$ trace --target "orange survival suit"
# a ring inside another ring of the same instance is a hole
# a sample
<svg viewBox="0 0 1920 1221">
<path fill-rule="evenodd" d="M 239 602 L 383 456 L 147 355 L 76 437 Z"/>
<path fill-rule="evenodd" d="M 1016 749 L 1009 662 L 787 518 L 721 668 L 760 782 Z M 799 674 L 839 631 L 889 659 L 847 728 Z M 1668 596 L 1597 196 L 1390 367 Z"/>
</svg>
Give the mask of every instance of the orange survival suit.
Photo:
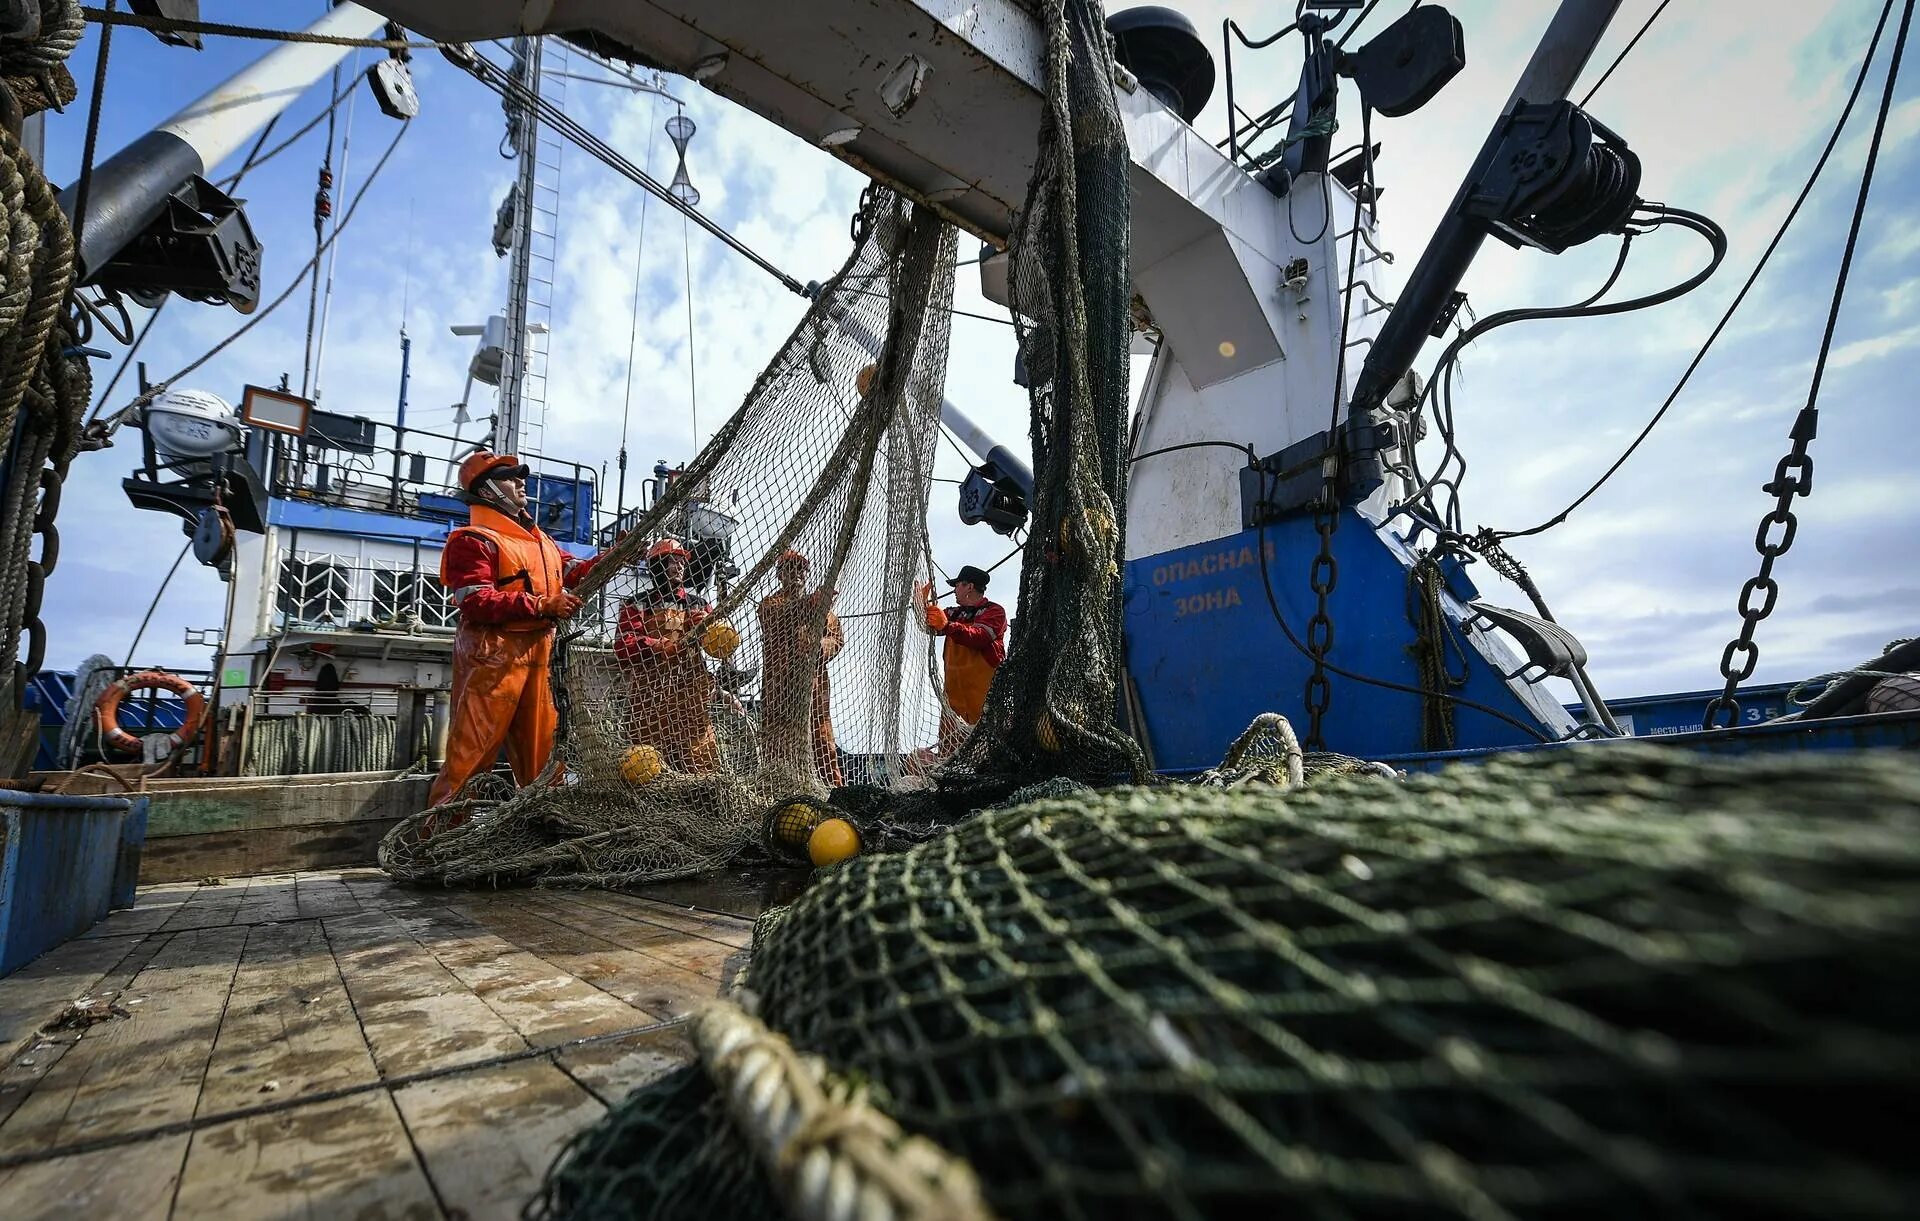
<svg viewBox="0 0 1920 1221">
<path fill-rule="evenodd" d="M 657 584 L 623 606 L 618 617 L 613 653 L 629 675 L 631 694 L 629 741 L 654 746 L 674 769 L 694 775 L 718 772 L 721 762 L 710 706 L 717 685 L 702 656 L 701 639 L 712 608 L 704 598 L 688 589 Z"/>
<path fill-rule="evenodd" d="M 831 719 L 831 700 L 827 664 L 844 648 L 845 634 L 838 617 L 828 610 L 822 628 L 817 628 L 821 600 L 831 596 L 827 590 L 817 590 L 810 594 L 792 595 L 779 590 L 761 601 L 758 607 L 763 653 L 762 746 L 767 755 L 798 773 L 810 763 L 816 776 L 831 788 L 844 785 Z"/>
<path fill-rule="evenodd" d="M 928 604 L 925 622 L 930 633 L 944 637 L 945 692 L 949 707 L 970 726 L 980 719 L 994 672 L 1006 658 L 1005 637 L 1009 620 L 1003 606 L 984 600 L 977 605 L 944 607 Z"/>
<path fill-rule="evenodd" d="M 538 776 L 552 752 L 557 720 L 548 675 L 556 617 L 571 599 L 556 597 L 585 577 L 598 559 L 573 560 L 530 520 L 518 520 L 488 505 L 476 503 L 470 507 L 470 524 L 451 532 L 441 557 L 440 578 L 459 614 L 460 624 L 454 644 L 450 720 L 445 762 L 430 791 L 429 806 L 449 801 L 470 777 L 490 767 L 504 744 L 516 783 L 524 787 Z M 467 482 L 470 487 L 500 465 L 518 466 L 513 457 L 503 455 Z"/>
</svg>

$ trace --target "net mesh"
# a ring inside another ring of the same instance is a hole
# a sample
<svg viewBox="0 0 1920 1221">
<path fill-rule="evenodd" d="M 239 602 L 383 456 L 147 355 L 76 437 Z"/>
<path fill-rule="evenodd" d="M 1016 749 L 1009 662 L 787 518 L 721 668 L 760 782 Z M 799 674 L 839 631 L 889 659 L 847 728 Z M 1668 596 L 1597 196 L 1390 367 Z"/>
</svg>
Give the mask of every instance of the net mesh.
<svg viewBox="0 0 1920 1221">
<path fill-rule="evenodd" d="M 1131 313 L 1129 151 L 1112 88 L 1114 65 L 1099 2 L 1051 0 L 1041 16 L 1048 35 L 1043 114 L 1033 176 L 1011 243 L 1010 298 L 1029 384 L 1034 490 L 1019 593 L 1018 633 L 972 735 L 943 773 L 944 788 L 963 788 L 969 778 L 990 787 L 1054 776 L 1104 783 L 1119 773 L 1144 778 L 1144 762 L 1136 743 L 1114 726 L 1120 668 L 1122 515 L 1126 487 Z"/>
<path fill-rule="evenodd" d="M 732 419 L 581 590 L 596 601 L 584 636 L 563 643 L 553 670 L 564 727 L 553 780 L 506 800 L 460 802 L 397 826 L 382 843 L 381 864 L 400 878 L 460 883 L 530 879 L 557 884 L 619 884 L 698 873 L 778 842 L 769 809 L 801 800 L 851 816 L 868 851 L 914 843 L 1036 781 L 1145 779 L 1141 751 L 1114 723 L 1121 654 L 1121 567 L 1130 336 L 1128 149 L 1110 84 L 1115 69 L 1097 1 L 1047 4 L 1046 92 L 1034 172 L 1012 239 L 1011 302 L 1029 383 L 1035 485 L 1013 637 L 977 724 L 961 735 L 943 701 L 933 649 L 910 619 L 915 582 L 932 571 L 924 522 L 946 354 L 955 237 L 931 215 L 875 187 L 855 223 L 856 250 Z"/>
<path fill-rule="evenodd" d="M 1402 782 L 1331 773 L 1301 789 L 1261 785 L 1084 791 L 988 813 L 904 853 L 859 859 L 825 873 L 795 906 L 762 918 L 744 985 L 765 1024 L 868 1090 L 896 1122 L 971 1163 L 995 1210 L 1007 1218 L 1299 1215 L 1333 1217 L 1914 1216 L 1920 1184 L 1906 1141 L 1919 1085 L 1920 773 L 1896 755 L 1720 759 L 1632 745 L 1527 754 Z M 692 1072 L 671 1086 L 636 1092 L 558 1166 L 540 1206 L 552 1216 L 779 1216 L 771 1176 L 745 1173 L 747 1148 Z M 705 1156 L 727 1149 L 726 1173 L 705 1181 L 702 1159 L 659 1156 L 660 1131 Z"/>
<path fill-rule="evenodd" d="M 685 875 L 721 866 L 758 846 L 765 809 L 797 795 L 818 798 L 849 779 L 885 787 L 905 780 L 917 752 L 937 742 L 942 698 L 927 639 L 911 623 L 912 586 L 931 572 L 924 526 L 945 369 L 956 238 L 930 213 L 876 187 L 855 218 L 853 250 L 737 411 L 578 589 L 587 605 L 568 625 L 552 670 L 562 729 L 548 776 L 506 799 L 475 793 L 399 825 L 382 842 L 380 863 L 399 878 L 457 883 L 521 881 L 612 884 Z"/>
</svg>

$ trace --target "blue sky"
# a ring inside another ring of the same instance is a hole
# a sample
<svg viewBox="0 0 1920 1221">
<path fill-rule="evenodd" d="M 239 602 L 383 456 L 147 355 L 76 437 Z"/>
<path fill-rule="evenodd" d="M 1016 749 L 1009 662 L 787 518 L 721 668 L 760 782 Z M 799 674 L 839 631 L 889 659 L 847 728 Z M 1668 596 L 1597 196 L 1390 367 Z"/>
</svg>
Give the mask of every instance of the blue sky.
<svg viewBox="0 0 1920 1221">
<path fill-rule="evenodd" d="M 1733 250 L 1719 275 L 1686 300 L 1626 318 L 1508 327 L 1468 349 L 1456 402 L 1471 470 L 1464 494 L 1467 525 L 1524 526 L 1552 513 L 1605 467 L 1664 396 L 1771 234 L 1838 110 L 1880 6 L 1860 0 L 1758 0 L 1738 6 L 1677 0 L 1590 108 L 1629 140 L 1647 166 L 1642 195 L 1711 214 L 1729 229 Z M 1513 548 L 1590 651 L 1602 691 L 1618 695 L 1711 686 L 1739 587 L 1757 564 L 1751 540 L 1788 427 L 1803 400 L 1880 86 L 1876 71 L 1826 179 L 1748 306 L 1643 452 L 1566 526 Z M 1761 630 L 1761 681 L 1855 665 L 1890 637 L 1912 635 L 1920 588 L 1909 491 L 1920 443 L 1906 416 L 1920 349 L 1916 72 L 1903 77 L 1824 394 L 1815 491 L 1780 575 L 1781 606 Z M 392 419 L 403 314 L 414 340 L 411 422 L 448 428 L 471 346 L 445 329 L 501 309 L 506 266 L 487 245 L 495 209 L 510 179 L 497 100 L 430 51 L 414 59 L 423 111 L 342 241 L 321 385 L 326 409 Z M 636 252 L 643 274 L 628 446 L 637 469 L 692 453 L 681 225 L 656 205 L 640 235 L 641 192 L 571 149 L 565 156 L 547 452 L 610 466 L 620 438 Z M 670 82 L 700 126 L 688 160 L 707 213 L 801 280 L 825 276 L 845 257 L 846 220 L 865 181 L 838 162 L 690 83 Z M 1469 67 L 1423 112 L 1377 124 L 1385 243 L 1410 267 L 1554 6 L 1547 0 L 1457 0 Z M 131 509 L 118 485 L 138 454 L 131 432 L 117 448 L 77 459 L 63 516 L 62 564 L 48 587 L 49 665 L 70 665 L 94 650 L 120 656 L 182 539 L 174 520 Z M 805 303 L 697 230 L 690 245 L 701 434 L 719 426 L 793 325 Z M 264 44 L 212 38 L 198 54 L 122 29 L 115 37 L 99 148 L 106 156 L 266 49 Z M 311 200 L 324 137 L 319 131 L 251 176 L 241 193 L 266 248 L 266 294 L 276 294 L 312 250 Z M 1477 312 L 1580 299 L 1603 279 L 1614 252 L 1608 241 L 1557 258 L 1490 245 L 1466 282 Z M 1012 334 L 1003 324 L 955 318 L 949 394 L 1005 441 L 1025 447 L 1025 396 L 1011 384 Z M 300 375 L 305 293 L 185 383 L 236 399 L 242 384 Z M 568 109 L 628 156 L 670 176 L 671 146 L 657 131 L 672 107 L 568 81 Z M 203 667 L 209 651 L 183 645 L 181 629 L 220 623 L 225 588 L 189 559 L 156 613 L 138 661 Z M 230 312 L 176 303 L 142 351 L 155 378 L 171 374 L 242 321 Z M 83 101 L 48 126 L 50 175 L 62 186 L 77 174 L 97 32 L 72 60 Z M 1004 540 L 954 520 L 950 484 L 933 492 L 935 548 L 946 567 L 999 560 Z M 1693 239 L 1664 233 L 1638 242 L 1622 291 L 1645 290 L 1684 275 L 1702 253 Z M 353 194 L 395 130 L 363 93 L 356 104 L 338 207 Z M 1298 54 L 1284 44 L 1236 63 L 1236 87 L 1254 110 L 1290 91 Z M 321 13 L 319 0 L 205 0 L 205 19 L 300 27 Z M 1224 15 L 1264 34 L 1275 5 L 1182 3 L 1211 43 Z M 1609 62 L 1656 2 L 1627 0 L 1595 65 Z M 963 267 L 957 306 L 994 314 Z M 294 105 L 286 129 L 325 105 L 325 82 Z M 1218 97 L 1195 126 L 1225 134 Z M 942 445 L 941 475 L 957 475 L 960 462 Z"/>
</svg>

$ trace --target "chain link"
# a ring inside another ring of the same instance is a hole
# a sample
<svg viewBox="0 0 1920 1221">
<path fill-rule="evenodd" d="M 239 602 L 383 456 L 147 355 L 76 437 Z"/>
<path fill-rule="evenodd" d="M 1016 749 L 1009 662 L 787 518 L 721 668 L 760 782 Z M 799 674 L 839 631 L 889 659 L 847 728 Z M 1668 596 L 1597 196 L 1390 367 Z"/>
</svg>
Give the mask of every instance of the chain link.
<svg viewBox="0 0 1920 1221">
<path fill-rule="evenodd" d="M 1325 460 L 1322 494 L 1313 507 L 1314 528 L 1319 537 L 1319 549 L 1310 567 L 1309 584 L 1316 597 L 1316 608 L 1306 627 L 1306 644 L 1313 661 L 1313 669 L 1305 684 L 1304 699 L 1308 717 L 1307 749 L 1317 751 L 1326 750 L 1323 728 L 1324 717 L 1331 703 L 1331 685 L 1327 676 L 1326 657 L 1334 646 L 1334 627 L 1328 604 L 1338 581 L 1338 564 L 1332 550 L 1333 538 L 1339 524 L 1336 482 L 1339 458 L 1330 452 Z"/>
<path fill-rule="evenodd" d="M 1778 604 L 1779 586 L 1773 575 L 1774 563 L 1791 548 L 1799 525 L 1792 506 L 1796 499 L 1810 494 L 1813 484 L 1813 461 L 1807 449 L 1817 433 L 1818 410 L 1811 402 L 1800 411 L 1791 430 L 1792 449 L 1778 462 L 1774 478 L 1761 489 L 1777 497 L 1774 507 L 1762 517 L 1755 534 L 1755 549 L 1761 559 L 1757 574 L 1744 583 L 1736 605 L 1742 621 L 1739 635 L 1726 646 L 1719 666 L 1725 682 L 1722 692 L 1707 703 L 1703 721 L 1705 729 L 1730 728 L 1739 722 L 1740 707 L 1735 695 L 1738 685 L 1752 677 L 1760 656 L 1754 637 L 1759 624 L 1769 616 Z"/>
</svg>

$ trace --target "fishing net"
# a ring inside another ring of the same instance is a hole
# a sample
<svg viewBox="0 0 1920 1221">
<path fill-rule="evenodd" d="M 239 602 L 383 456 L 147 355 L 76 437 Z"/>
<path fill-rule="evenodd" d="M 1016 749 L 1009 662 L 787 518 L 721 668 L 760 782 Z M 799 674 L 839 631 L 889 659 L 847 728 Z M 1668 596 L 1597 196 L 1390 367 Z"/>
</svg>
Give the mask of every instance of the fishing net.
<svg viewBox="0 0 1920 1221">
<path fill-rule="evenodd" d="M 1033 178 L 1011 242 L 1010 299 L 1029 382 L 1034 490 L 1019 593 L 1017 639 L 992 686 L 979 724 L 942 776 L 945 789 L 1059 775 L 1102 783 L 1121 773 L 1143 778 L 1144 762 L 1135 742 L 1115 727 L 1115 701 L 1121 667 L 1122 508 L 1126 491 L 1131 313 L 1129 150 L 1113 93 L 1114 65 L 1098 0 L 1050 0 L 1039 7 L 1047 38 L 1043 116 Z"/>
<path fill-rule="evenodd" d="M 553 677 L 564 728 L 553 779 L 503 803 L 468 798 L 399 825 L 382 841 L 381 862 L 395 876 L 418 880 L 616 884 L 684 875 L 726 864 L 791 824 L 803 851 L 806 828 L 835 812 L 852 818 L 869 852 L 914 843 L 1036 781 L 1145 778 L 1140 750 L 1114 723 L 1121 648 L 1120 581 L 1130 338 L 1128 151 L 1111 89 L 1114 67 L 1097 1 L 1049 4 L 1046 106 L 1030 190 L 1012 239 L 1011 302 L 1030 388 L 1035 485 L 1014 637 L 977 723 L 961 734 L 943 699 L 933 652 L 912 614 L 912 586 L 931 569 L 924 519 L 945 366 L 954 237 L 930 215 L 875 187 L 855 223 L 856 249 L 737 413 L 581 589 L 595 606 L 557 656 Z"/>
<path fill-rule="evenodd" d="M 470 795 L 401 823 L 382 841 L 380 863 L 397 877 L 455 883 L 522 881 L 611 884 L 686 875 L 725 864 L 758 845 L 765 809 L 796 796 L 817 799 L 851 779 L 883 787 L 904 781 L 916 753 L 938 742 L 942 698 L 929 644 L 910 615 L 913 583 L 931 573 L 924 527 L 946 360 L 956 238 L 933 214 L 876 187 L 854 221 L 854 249 L 735 413 L 686 469 L 668 478 L 654 502 L 578 589 L 587 605 L 565 626 L 551 673 L 562 724 L 554 761 L 543 780 L 505 799 Z"/>
<path fill-rule="evenodd" d="M 1907 1142 L 1920 1091 L 1920 771 L 1899 754 L 1728 759 L 1612 744 L 1522 755 L 1402 781 L 1331 774 L 1314 783 L 1087 791 L 985 814 L 905 853 L 856 859 L 824 873 L 794 906 L 762 917 L 741 995 L 760 1021 L 911 1133 L 970 1165 L 993 1211 L 1008 1218 L 1287 1216 L 1343 1217 L 1915 1216 L 1920 1179 Z M 556 1165 L 536 1211 L 567 1217 L 819 1216 L 887 1185 L 837 1154 L 831 1118 L 793 1129 L 791 1095 L 731 1064 L 732 1039 L 700 1037 L 701 1064 L 629 1098 Z"/>
</svg>

